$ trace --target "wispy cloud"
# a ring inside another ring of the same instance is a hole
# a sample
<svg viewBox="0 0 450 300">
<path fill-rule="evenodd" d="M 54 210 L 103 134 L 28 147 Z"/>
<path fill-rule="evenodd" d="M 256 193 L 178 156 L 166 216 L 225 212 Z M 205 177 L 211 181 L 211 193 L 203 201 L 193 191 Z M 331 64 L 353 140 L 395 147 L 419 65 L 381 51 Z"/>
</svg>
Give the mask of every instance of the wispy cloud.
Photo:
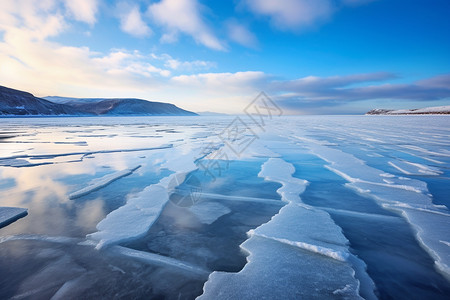
<svg viewBox="0 0 450 300">
<path fill-rule="evenodd" d="M 84 22 L 93 25 L 96 21 L 96 15 L 98 10 L 99 2 L 98 0 L 75 0 L 77 1 L 69 0 L 65 0 L 65 5 L 68 11 L 76 20 Z M 45 0 L 40 2 L 46 2 Z"/>
<path fill-rule="evenodd" d="M 194 38 L 195 41 L 209 48 L 216 50 L 225 50 L 225 45 L 215 36 L 210 28 L 206 24 L 201 15 L 201 5 L 195 0 L 163 0 L 161 1 L 150 5 L 148 9 L 149 16 L 158 24 L 166 28 L 167 32 L 163 37 L 163 40 L 167 42 L 172 42 L 176 40 L 176 37 L 179 32 L 189 35 Z"/>
<path fill-rule="evenodd" d="M 226 24 L 226 26 L 228 33 L 229 38 L 233 41 L 239 44 L 249 48 L 258 48 L 258 41 L 256 36 L 245 26 L 241 24 L 236 20 L 232 19 L 234 20 L 229 20 Z"/>
<path fill-rule="evenodd" d="M 147 37 L 151 35 L 152 31 L 150 27 L 143 21 L 141 13 L 139 9 L 139 6 L 135 5 L 130 5 L 124 2 L 122 2 L 117 5 L 117 8 L 120 20 L 120 26 L 121 30 L 136 37 Z"/>
<path fill-rule="evenodd" d="M 212 91 L 223 94 L 232 92 L 255 91 L 259 90 L 267 81 L 268 75 L 263 72 L 253 71 L 245 71 L 247 72 L 224 73 L 205 73 L 190 75 L 182 75 L 176 76 L 171 79 L 171 82 L 176 84 L 202 89 L 206 91 Z"/>
<path fill-rule="evenodd" d="M 268 0 L 245 0 L 245 3 L 252 12 L 258 15 L 269 17 L 271 23 L 276 27 L 280 29 L 292 29 L 296 30 L 306 26 L 310 26 L 320 21 L 326 20 L 333 12 L 335 8 L 332 0 L 280 0 L 276 1 Z"/>
<path fill-rule="evenodd" d="M 325 22 L 336 12 L 343 6 L 354 6 L 366 4 L 375 0 L 280 0 L 276 1 L 270 0 L 243 0 L 244 5 L 252 12 L 256 15 L 268 18 L 271 23 L 276 29 L 298 31 Z"/>
</svg>

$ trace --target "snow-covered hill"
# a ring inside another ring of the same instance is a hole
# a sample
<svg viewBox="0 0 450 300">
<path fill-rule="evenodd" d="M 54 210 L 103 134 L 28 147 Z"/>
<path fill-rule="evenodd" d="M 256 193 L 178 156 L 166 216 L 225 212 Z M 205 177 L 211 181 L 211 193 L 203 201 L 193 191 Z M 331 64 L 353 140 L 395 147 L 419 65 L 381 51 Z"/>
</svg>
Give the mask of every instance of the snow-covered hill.
<svg viewBox="0 0 450 300">
<path fill-rule="evenodd" d="M 366 115 L 408 115 L 415 114 L 413 115 L 420 114 L 450 114 L 450 106 L 439 106 L 437 107 L 430 107 L 418 109 L 406 109 L 400 110 L 378 109 L 374 109 L 366 113 Z"/>
</svg>

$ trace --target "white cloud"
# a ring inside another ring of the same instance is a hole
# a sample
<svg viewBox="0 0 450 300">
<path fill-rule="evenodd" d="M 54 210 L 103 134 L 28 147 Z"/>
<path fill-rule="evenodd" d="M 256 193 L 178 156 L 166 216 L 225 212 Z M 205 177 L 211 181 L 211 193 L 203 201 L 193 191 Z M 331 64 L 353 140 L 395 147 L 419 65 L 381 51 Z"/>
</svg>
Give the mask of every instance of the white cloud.
<svg viewBox="0 0 450 300">
<path fill-rule="evenodd" d="M 225 73 L 204 73 L 189 75 L 183 75 L 172 77 L 169 82 L 169 86 L 172 91 L 172 99 L 180 99 L 180 104 L 185 107 L 194 111 L 213 111 L 229 113 L 242 113 L 242 109 L 246 107 L 253 99 L 267 84 L 269 76 L 262 72 L 254 71 L 246 71 L 248 72 Z"/>
<path fill-rule="evenodd" d="M 51 36 L 57 35 L 63 31 L 66 26 L 66 23 L 61 13 L 56 8 L 56 2 L 52 0 L 43 1 L 21 0 L 5 0 L 0 2 L 0 31 L 14 31 L 18 33 L 25 32 L 33 38 L 41 40 Z"/>
<path fill-rule="evenodd" d="M 151 63 L 152 58 L 136 51 L 122 50 L 112 50 L 105 54 L 93 51 L 86 47 L 71 47 L 48 41 L 47 38 L 62 33 L 68 26 L 69 19 L 61 14 L 64 10 L 64 3 L 51 0 L 36 1 L 30 0 L 0 1 L 0 31 L 3 35 L 0 41 L 0 82 L 4 85 L 33 92 L 38 91 L 40 96 L 48 94 L 58 94 L 78 96 L 82 94 L 86 96 L 92 96 L 98 93 L 114 93 L 118 91 L 154 90 L 171 72 L 163 66 L 156 66 Z M 81 3 L 81 7 L 85 13 L 83 18 L 87 21 L 94 22 L 93 15 L 85 12 L 96 10 L 92 8 L 88 9 Z"/>
<path fill-rule="evenodd" d="M 134 91 L 146 91 L 155 90 L 161 83 L 164 77 L 170 75 L 170 71 L 155 66 L 150 63 L 151 58 L 136 52 L 114 50 L 106 55 L 92 51 L 86 47 L 71 47 L 63 46 L 57 43 L 33 39 L 26 31 L 11 31 L 4 34 L 4 42 L 0 42 L 0 80 L 4 85 L 33 92 L 38 91 L 41 96 L 48 94 L 58 94 L 78 96 L 92 96 L 107 93 L 111 95 L 118 91 L 130 93 Z"/>
<path fill-rule="evenodd" d="M 190 71 L 195 70 L 208 69 L 216 67 L 216 65 L 214 62 L 198 60 L 192 61 L 182 61 L 175 59 L 168 59 L 165 63 L 164 65 L 169 68 L 175 70 L 183 70 Z"/>
<path fill-rule="evenodd" d="M 150 28 L 143 20 L 138 6 L 129 6 L 123 3 L 118 5 L 120 21 L 120 26 L 123 31 L 137 37 L 146 37 L 151 35 L 152 31 Z"/>
<path fill-rule="evenodd" d="M 171 78 L 171 82 L 181 85 L 192 87 L 198 87 L 203 89 L 220 93 L 237 92 L 237 91 L 241 92 L 254 91 L 258 86 L 262 86 L 266 81 L 268 77 L 265 73 L 257 71 L 245 71 L 247 72 L 225 73 L 205 73 L 190 75 L 182 75 Z"/>
<path fill-rule="evenodd" d="M 253 13 L 260 15 L 269 17 L 272 24 L 279 29 L 290 29 L 297 30 L 309 26 L 314 25 L 316 22 L 325 20 L 333 13 L 334 9 L 333 1 L 329 0 L 279 0 L 275 1 L 269 0 L 245 0 L 246 4 Z"/>
<path fill-rule="evenodd" d="M 163 0 L 158 3 L 152 4 L 149 6 L 148 13 L 153 20 L 158 24 L 166 27 L 167 31 L 163 36 L 162 41 L 168 42 L 169 41 L 173 42 L 176 38 L 176 33 L 181 32 L 187 34 L 193 37 L 195 41 L 209 48 L 216 50 L 225 50 L 224 44 L 218 39 L 214 35 L 211 30 L 202 19 L 200 11 L 201 7 L 197 0 Z"/>
<path fill-rule="evenodd" d="M 227 26 L 228 34 L 231 40 L 236 42 L 246 47 L 251 48 L 257 48 L 258 44 L 258 41 L 255 35 L 251 32 L 244 26 L 236 21 L 231 21 L 226 24 L 228 25 Z"/>
<path fill-rule="evenodd" d="M 87 23 L 91 25 L 95 24 L 96 20 L 96 15 L 98 10 L 99 0 L 65 0 L 65 4 L 66 8 L 72 17 L 76 20 Z"/>
<path fill-rule="evenodd" d="M 99 63 L 108 73 L 117 75 L 122 74 L 125 76 L 132 74 L 139 75 L 144 77 L 151 78 L 154 74 L 158 74 L 164 77 L 170 76 L 170 71 L 165 69 L 159 68 L 153 65 L 148 62 L 151 56 L 146 56 L 141 54 L 137 51 L 130 52 L 125 50 L 114 50 L 106 56 L 91 59 L 95 63 Z"/>
</svg>

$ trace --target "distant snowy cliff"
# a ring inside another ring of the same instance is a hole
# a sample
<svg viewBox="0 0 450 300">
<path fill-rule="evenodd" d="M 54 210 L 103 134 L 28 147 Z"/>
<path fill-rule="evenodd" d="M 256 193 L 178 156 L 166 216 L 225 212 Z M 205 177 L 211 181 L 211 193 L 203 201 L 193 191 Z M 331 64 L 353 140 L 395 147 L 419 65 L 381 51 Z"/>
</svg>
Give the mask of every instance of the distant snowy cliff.
<svg viewBox="0 0 450 300">
<path fill-rule="evenodd" d="M 170 103 L 155 102 L 139 99 L 113 99 L 93 98 L 79 99 L 75 98 L 53 97 L 38 98 L 27 92 L 22 91 L 0 86 L 0 115 L 19 116 L 34 116 L 57 115 L 86 116 L 102 115 L 113 116 L 135 115 L 182 116 L 194 116 L 198 114 L 180 108 Z"/>
<path fill-rule="evenodd" d="M 450 106 L 440 106 L 436 107 L 431 107 L 419 109 L 400 110 L 378 109 L 374 109 L 366 113 L 366 115 L 407 115 L 428 114 L 450 114 Z"/>
</svg>

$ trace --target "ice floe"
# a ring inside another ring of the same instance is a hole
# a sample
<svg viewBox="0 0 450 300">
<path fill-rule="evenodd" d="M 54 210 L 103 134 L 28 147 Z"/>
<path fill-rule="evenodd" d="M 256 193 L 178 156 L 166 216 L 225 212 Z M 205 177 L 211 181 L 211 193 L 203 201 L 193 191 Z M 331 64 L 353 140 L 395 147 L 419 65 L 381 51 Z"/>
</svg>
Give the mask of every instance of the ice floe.
<svg viewBox="0 0 450 300">
<path fill-rule="evenodd" d="M 11 207 L 0 207 L 0 228 L 4 227 L 16 221 L 21 218 L 25 217 L 28 214 L 27 209 L 23 208 Z"/>
<path fill-rule="evenodd" d="M 139 164 L 138 166 L 120 171 L 110 174 L 108 174 L 100 178 L 93 179 L 87 186 L 70 194 L 69 195 L 69 199 L 73 200 L 74 199 L 81 197 L 98 190 L 102 188 L 123 177 L 127 176 L 131 174 L 141 166 Z"/>
<path fill-rule="evenodd" d="M 281 195 L 283 201 L 288 202 L 301 202 L 299 194 L 303 193 L 308 183 L 307 181 L 292 177 L 292 175 L 295 171 L 293 165 L 286 162 L 280 158 L 271 158 L 266 162 L 264 163 L 258 176 L 264 178 L 269 181 L 274 181 L 282 184 L 282 187 L 276 191 Z"/>
</svg>

